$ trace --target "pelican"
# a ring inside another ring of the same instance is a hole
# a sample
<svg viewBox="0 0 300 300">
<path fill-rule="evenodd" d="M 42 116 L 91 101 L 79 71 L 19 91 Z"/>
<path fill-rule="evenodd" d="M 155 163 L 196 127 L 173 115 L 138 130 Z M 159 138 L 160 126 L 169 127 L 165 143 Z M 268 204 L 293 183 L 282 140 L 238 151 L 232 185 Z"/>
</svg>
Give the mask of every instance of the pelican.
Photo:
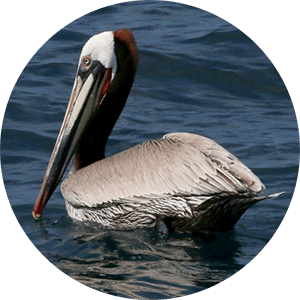
<svg viewBox="0 0 300 300">
<path fill-rule="evenodd" d="M 64 118 L 32 213 L 33 219 L 40 219 L 44 208 L 63 176 L 72 156 L 73 160 L 68 177 L 61 183 L 61 191 L 64 198 L 67 212 L 70 217 L 82 221 L 92 221 L 97 222 L 110 229 L 121 230 L 150 227 L 165 228 L 182 232 L 198 233 L 230 230 L 250 206 L 266 198 L 273 198 L 279 195 L 257 196 L 266 188 L 256 175 L 233 155 L 211 139 L 195 134 L 179 132 L 166 134 L 161 138 L 148 141 L 115 155 L 105 158 L 105 146 L 112 129 L 123 109 L 133 83 L 138 63 L 138 52 L 132 32 L 126 28 L 115 31 L 107 31 L 91 37 L 83 47 L 81 54 L 73 88 Z"/>
</svg>

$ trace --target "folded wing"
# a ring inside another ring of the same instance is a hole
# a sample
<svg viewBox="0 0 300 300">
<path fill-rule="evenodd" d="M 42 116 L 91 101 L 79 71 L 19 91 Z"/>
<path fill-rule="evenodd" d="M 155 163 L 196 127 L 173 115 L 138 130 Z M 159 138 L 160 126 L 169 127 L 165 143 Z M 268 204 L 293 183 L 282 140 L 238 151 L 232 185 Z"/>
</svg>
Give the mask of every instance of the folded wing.
<svg viewBox="0 0 300 300">
<path fill-rule="evenodd" d="M 64 198 L 72 205 L 94 207 L 102 204 L 120 200 L 149 201 L 146 199 L 161 198 L 167 198 L 173 195 L 187 196 L 192 195 L 203 196 L 203 202 L 207 196 L 224 192 L 233 193 L 256 193 L 261 191 L 265 188 L 257 176 L 234 156 L 211 139 L 194 134 L 184 133 L 170 133 L 160 139 L 147 141 L 134 147 L 81 169 L 64 180 L 61 187 Z"/>
</svg>

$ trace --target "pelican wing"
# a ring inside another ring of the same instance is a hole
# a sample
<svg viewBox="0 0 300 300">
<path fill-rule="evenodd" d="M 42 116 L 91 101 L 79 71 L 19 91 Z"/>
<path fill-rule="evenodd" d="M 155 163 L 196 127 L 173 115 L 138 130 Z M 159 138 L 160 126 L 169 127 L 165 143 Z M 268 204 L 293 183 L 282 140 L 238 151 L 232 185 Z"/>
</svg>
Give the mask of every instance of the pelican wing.
<svg viewBox="0 0 300 300">
<path fill-rule="evenodd" d="M 260 180 L 244 165 L 234 156 L 212 140 L 195 134 L 181 133 L 172 133 L 164 136 L 160 139 L 147 141 L 134 147 L 81 169 L 64 180 L 61 186 L 62 193 L 67 202 L 75 206 L 86 206 L 93 207 L 113 201 L 131 201 L 134 197 L 134 201 L 149 201 L 156 198 L 167 198 L 173 195 L 188 195 L 207 196 L 218 193 L 227 192 L 234 193 L 259 192 L 265 188 Z"/>
<path fill-rule="evenodd" d="M 214 141 L 206 137 L 201 136 L 196 134 L 186 133 L 171 133 L 164 136 L 163 139 L 171 139 L 175 141 L 178 141 L 192 145 L 208 157 L 218 166 L 226 170 L 244 184 L 244 186 L 248 188 L 252 191 L 257 193 L 263 191 L 265 187 L 257 176 L 236 157 Z"/>
</svg>

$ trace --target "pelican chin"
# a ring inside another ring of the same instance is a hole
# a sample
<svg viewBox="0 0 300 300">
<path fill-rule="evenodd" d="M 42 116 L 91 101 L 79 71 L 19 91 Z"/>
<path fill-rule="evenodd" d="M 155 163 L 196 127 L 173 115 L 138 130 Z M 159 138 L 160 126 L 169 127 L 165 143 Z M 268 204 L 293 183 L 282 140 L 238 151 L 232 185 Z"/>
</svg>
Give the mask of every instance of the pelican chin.
<svg viewBox="0 0 300 300">
<path fill-rule="evenodd" d="M 35 219 L 40 218 L 46 204 L 60 181 L 72 157 L 74 157 L 69 176 L 61 183 L 61 190 L 65 201 L 68 214 L 74 219 L 95 221 L 111 229 L 129 229 L 158 226 L 162 223 L 175 230 L 199 233 L 213 231 L 225 231 L 231 229 L 245 211 L 254 204 L 264 199 L 279 195 L 257 196 L 265 187 L 257 176 L 234 156 L 211 139 L 199 135 L 187 133 L 170 133 L 157 140 L 150 140 L 113 156 L 105 158 L 105 146 L 110 133 L 124 106 L 134 80 L 138 59 L 138 53 L 132 33 L 127 28 L 112 32 L 105 32 L 92 37 L 85 45 L 80 56 L 78 69 L 65 116 L 46 171 L 42 186 L 32 213 Z"/>
</svg>

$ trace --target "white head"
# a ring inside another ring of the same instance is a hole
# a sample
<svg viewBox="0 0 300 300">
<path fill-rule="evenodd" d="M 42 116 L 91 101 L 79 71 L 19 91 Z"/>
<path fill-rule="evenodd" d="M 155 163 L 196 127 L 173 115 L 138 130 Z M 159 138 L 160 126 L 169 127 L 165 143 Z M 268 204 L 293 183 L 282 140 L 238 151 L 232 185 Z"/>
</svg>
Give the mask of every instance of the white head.
<svg viewBox="0 0 300 300">
<path fill-rule="evenodd" d="M 103 32 L 94 36 L 90 38 L 84 46 L 81 53 L 80 58 L 80 63 L 84 57 L 90 57 L 92 61 L 96 60 L 100 61 L 105 68 L 112 69 L 112 80 L 116 73 L 117 65 L 117 61 L 115 51 L 114 35 L 113 31 L 106 31 L 108 32 Z"/>
</svg>

